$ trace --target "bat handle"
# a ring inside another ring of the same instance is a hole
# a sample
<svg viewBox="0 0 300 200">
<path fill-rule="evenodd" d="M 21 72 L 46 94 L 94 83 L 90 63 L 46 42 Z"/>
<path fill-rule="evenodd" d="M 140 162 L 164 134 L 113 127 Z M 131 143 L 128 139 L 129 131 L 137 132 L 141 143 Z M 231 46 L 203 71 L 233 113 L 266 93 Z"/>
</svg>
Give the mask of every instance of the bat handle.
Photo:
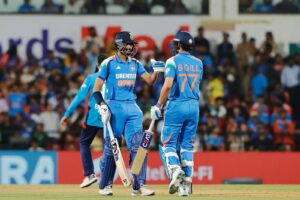
<svg viewBox="0 0 300 200">
<path fill-rule="evenodd" d="M 149 125 L 148 131 L 152 132 L 153 126 L 154 128 L 155 120 L 151 120 L 150 127 Z"/>
</svg>

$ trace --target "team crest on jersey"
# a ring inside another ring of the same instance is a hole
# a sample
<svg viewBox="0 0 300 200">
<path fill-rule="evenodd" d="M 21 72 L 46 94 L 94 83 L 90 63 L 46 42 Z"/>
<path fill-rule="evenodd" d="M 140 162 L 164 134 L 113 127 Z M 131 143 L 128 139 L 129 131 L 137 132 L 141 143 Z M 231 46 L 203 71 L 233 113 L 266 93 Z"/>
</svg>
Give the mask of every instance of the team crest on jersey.
<svg viewBox="0 0 300 200">
<path fill-rule="evenodd" d="M 132 65 L 131 64 L 130 69 L 131 71 L 135 71 L 135 67 Z"/>
</svg>

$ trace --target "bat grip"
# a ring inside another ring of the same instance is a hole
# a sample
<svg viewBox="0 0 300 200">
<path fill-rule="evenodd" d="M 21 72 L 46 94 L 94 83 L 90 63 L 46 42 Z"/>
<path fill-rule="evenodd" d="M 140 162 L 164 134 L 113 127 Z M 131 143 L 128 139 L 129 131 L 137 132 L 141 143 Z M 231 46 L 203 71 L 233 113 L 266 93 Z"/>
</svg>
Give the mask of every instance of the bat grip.
<svg viewBox="0 0 300 200">
<path fill-rule="evenodd" d="M 150 127 L 149 125 L 148 131 L 152 132 L 153 126 L 154 128 L 155 120 L 151 120 Z"/>
</svg>

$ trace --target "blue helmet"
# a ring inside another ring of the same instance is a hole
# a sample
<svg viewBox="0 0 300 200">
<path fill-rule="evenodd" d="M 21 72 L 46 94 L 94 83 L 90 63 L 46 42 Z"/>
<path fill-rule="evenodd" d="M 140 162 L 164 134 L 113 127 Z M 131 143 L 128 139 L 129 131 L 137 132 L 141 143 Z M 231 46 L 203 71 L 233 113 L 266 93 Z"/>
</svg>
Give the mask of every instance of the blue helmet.
<svg viewBox="0 0 300 200">
<path fill-rule="evenodd" d="M 194 44 L 194 42 L 193 37 L 190 35 L 191 34 L 185 31 L 178 31 L 175 36 L 175 37 L 172 42 L 172 51 L 176 52 L 176 54 L 178 50 L 180 46 L 179 46 L 180 44 L 184 46 L 185 48 L 186 49 L 190 51 Z"/>
<path fill-rule="evenodd" d="M 126 31 L 122 31 L 118 33 L 117 33 L 115 37 L 115 44 L 117 51 L 120 51 L 123 55 L 127 56 L 131 56 L 131 57 L 135 55 L 137 51 L 137 48 L 134 46 L 139 43 L 135 42 L 133 36 L 130 32 Z M 129 45 L 132 47 L 130 48 L 126 48 L 127 45 Z"/>
</svg>

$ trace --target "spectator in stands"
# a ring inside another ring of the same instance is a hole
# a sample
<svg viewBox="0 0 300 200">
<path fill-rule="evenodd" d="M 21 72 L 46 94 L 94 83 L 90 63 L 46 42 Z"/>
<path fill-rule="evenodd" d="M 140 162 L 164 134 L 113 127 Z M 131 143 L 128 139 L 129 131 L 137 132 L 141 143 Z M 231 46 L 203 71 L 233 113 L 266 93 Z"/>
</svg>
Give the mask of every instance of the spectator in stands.
<svg viewBox="0 0 300 200">
<path fill-rule="evenodd" d="M 54 51 L 52 50 L 48 50 L 47 54 L 47 58 L 44 62 L 43 66 L 46 71 L 59 70 L 61 70 L 62 66 L 61 62 L 60 61 L 56 56 L 55 58 Z"/>
<path fill-rule="evenodd" d="M 272 124 L 274 133 L 274 142 L 276 146 L 276 148 L 280 150 L 291 151 L 294 145 L 294 141 L 293 137 L 294 133 L 294 125 L 293 121 L 289 120 L 287 120 L 286 113 L 284 110 L 281 110 L 280 114 L 280 118 L 279 118 Z"/>
<path fill-rule="evenodd" d="M 44 149 L 45 148 L 40 147 L 36 139 L 32 139 L 31 142 L 31 146 L 27 149 L 30 151 L 43 151 Z"/>
<path fill-rule="evenodd" d="M 237 106 L 236 105 L 233 109 L 233 118 L 235 122 L 239 125 L 240 125 L 240 124 L 245 122 L 245 118 L 241 113 L 241 109 Z"/>
<path fill-rule="evenodd" d="M 97 61 L 97 57 L 99 56 L 100 50 L 98 45 L 96 44 L 95 43 L 92 47 L 91 51 L 87 53 L 88 64 L 87 73 L 87 74 L 95 72 Z"/>
<path fill-rule="evenodd" d="M 300 94 L 300 55 L 295 56 L 296 62 L 295 60 L 294 62 L 292 58 L 288 58 L 281 75 L 281 83 L 284 88 L 289 94 L 290 100 L 290 105 L 291 105 L 293 112 L 294 110 L 293 118 L 297 120 L 300 120 L 300 108 L 299 104 Z"/>
<path fill-rule="evenodd" d="M 282 0 L 282 1 L 275 5 L 274 9 L 274 13 L 285 13 L 283 14 L 295 13 L 299 12 L 299 10 L 297 6 L 290 0 Z"/>
<path fill-rule="evenodd" d="M 54 0 L 45 0 L 45 1 L 41 8 L 41 13 L 50 14 L 57 14 L 62 13 L 62 7 L 61 5 L 54 2 L 52 1 Z"/>
<path fill-rule="evenodd" d="M 160 5 L 166 8 L 167 8 L 170 3 L 170 0 L 152 0 L 151 3 L 151 7 L 155 6 L 156 5 Z"/>
<path fill-rule="evenodd" d="M 48 137 L 52 139 L 56 140 L 60 139 L 59 128 L 59 123 L 60 119 L 58 113 L 54 111 L 51 105 L 50 104 L 46 104 L 45 109 L 41 114 L 40 116 L 40 120 L 44 127 L 44 131 L 46 132 Z"/>
<path fill-rule="evenodd" d="M 227 58 L 231 60 L 232 61 L 234 57 L 234 51 L 232 43 L 230 43 L 229 38 L 229 34 L 225 32 L 223 34 L 223 42 L 217 46 L 217 54 L 218 64 L 223 64 L 225 58 Z"/>
<path fill-rule="evenodd" d="M 4 69 L 5 72 L 11 72 L 15 73 L 16 72 L 20 72 L 24 65 L 24 63 L 21 58 L 18 54 L 18 50 L 16 45 L 11 45 L 13 46 L 10 46 L 7 52 L 0 57 L 0 68 Z"/>
<path fill-rule="evenodd" d="M 80 2 L 82 1 L 72 0 L 68 0 L 68 2 L 69 3 L 65 4 L 64 9 L 64 14 L 79 14 L 80 12 L 80 5 L 81 7 Z"/>
<path fill-rule="evenodd" d="M 30 140 L 32 136 L 33 129 L 32 125 L 30 125 L 28 120 L 23 120 L 21 124 L 21 129 L 19 130 L 20 136 L 24 142 L 28 143 Z"/>
<path fill-rule="evenodd" d="M 106 10 L 107 14 L 126 14 L 129 6 L 128 0 L 113 0 L 113 3 L 106 6 Z"/>
<path fill-rule="evenodd" d="M 34 13 L 36 11 L 34 6 L 30 3 L 30 0 L 24 0 L 24 3 L 21 5 L 20 6 L 18 10 L 19 13 L 24 13 L 22 14 L 27 13 Z"/>
<path fill-rule="evenodd" d="M 83 67 L 79 64 L 79 58 L 77 54 L 74 49 L 69 49 L 69 50 L 63 62 L 64 62 L 64 66 L 65 66 L 64 70 L 64 74 L 69 74 L 75 71 L 77 71 L 84 72 L 84 71 Z"/>
<path fill-rule="evenodd" d="M 218 97 L 217 99 L 216 97 L 216 105 L 214 105 L 210 106 L 210 115 L 218 119 L 218 125 L 219 127 L 223 127 L 224 123 L 226 122 L 225 119 L 227 114 L 227 110 L 224 104 L 225 104 L 224 99 L 222 97 Z"/>
<path fill-rule="evenodd" d="M 257 139 L 259 135 L 258 130 L 258 125 L 260 124 L 259 121 L 258 116 L 258 112 L 254 111 L 250 113 L 250 117 L 247 122 L 247 126 L 249 131 L 249 141 L 251 142 Z"/>
<path fill-rule="evenodd" d="M 213 56 L 210 51 L 210 44 L 208 40 L 204 37 L 204 29 L 203 27 L 199 27 L 198 30 L 198 34 L 194 39 L 195 44 L 194 55 L 201 58 L 201 59 L 203 63 L 205 67 L 206 65 L 207 70 L 211 71 L 215 70 L 213 69 L 214 65 L 213 60 Z"/>
<path fill-rule="evenodd" d="M 27 58 L 25 63 L 25 67 L 36 67 L 40 64 L 38 59 L 36 57 L 32 52 L 28 52 L 27 54 Z"/>
<path fill-rule="evenodd" d="M 254 2 L 253 4 L 253 8 L 252 8 L 254 12 L 261 13 L 271 13 L 273 10 L 273 4 L 272 0 L 264 0 L 261 2 Z"/>
<path fill-rule="evenodd" d="M 266 126 L 262 124 L 259 124 L 258 127 L 258 137 L 252 140 L 250 144 L 250 150 L 253 151 L 268 151 L 272 150 L 272 136 Z"/>
<path fill-rule="evenodd" d="M 15 129 L 14 124 L 13 126 L 12 122 L 9 117 L 8 113 L 2 112 L 4 113 L 0 113 L 0 131 L 1 129 L 0 139 L 1 149 L 4 149 L 9 148 L 10 144 L 10 138 L 14 135 Z"/>
<path fill-rule="evenodd" d="M 226 131 L 228 135 L 227 138 L 227 140 L 230 152 L 231 151 L 245 151 L 248 147 L 248 143 L 249 139 L 248 134 L 248 129 L 246 123 L 244 123 L 238 124 L 237 121 L 232 118 L 229 118 L 227 126 Z"/>
<path fill-rule="evenodd" d="M 256 99 L 255 103 L 253 105 L 250 110 L 250 114 L 251 112 L 255 112 L 259 114 L 258 115 L 259 122 L 266 125 L 267 124 L 269 124 L 269 110 L 268 106 L 264 103 L 264 97 L 262 96 L 258 96 Z"/>
<path fill-rule="evenodd" d="M 167 12 L 169 14 L 188 14 L 189 12 L 188 10 L 182 2 L 182 0 L 174 0 L 176 1 L 172 2 L 168 5 Z"/>
<path fill-rule="evenodd" d="M 0 90 L 0 114 L 3 113 L 8 113 L 9 111 L 9 107 L 6 96 L 5 95 L 4 91 Z"/>
<path fill-rule="evenodd" d="M 208 151 L 225 151 L 225 142 L 223 137 L 221 136 L 220 135 L 220 129 L 217 127 L 216 126 L 213 130 L 213 132 L 207 137 L 205 141 L 206 149 Z"/>
<path fill-rule="evenodd" d="M 273 33 L 269 31 L 270 32 L 266 32 L 265 39 L 265 40 L 262 44 L 260 48 L 261 52 L 266 52 L 267 50 L 271 50 L 271 56 L 275 56 L 278 52 L 278 46 L 275 41 L 273 35 Z"/>
<path fill-rule="evenodd" d="M 83 14 L 98 14 L 99 12 L 100 5 L 102 9 L 101 12 L 103 13 L 106 11 L 103 8 L 104 5 L 105 7 L 105 2 L 102 0 L 101 0 L 98 2 L 97 2 L 94 0 L 85 0 L 84 3 L 80 9 L 80 13 Z"/>
<path fill-rule="evenodd" d="M 143 0 L 133 0 L 135 1 L 131 4 L 130 5 L 128 12 L 128 14 L 150 14 L 150 9 L 148 4 L 147 1 Z"/>
<path fill-rule="evenodd" d="M 248 48 L 247 50 L 248 54 L 248 63 L 249 65 L 253 64 L 255 55 L 258 53 L 258 48 L 257 50 L 256 45 L 255 41 L 256 42 L 255 38 L 250 38 Z"/>
<path fill-rule="evenodd" d="M 247 35 L 244 31 L 241 36 L 242 41 L 239 43 L 238 44 L 236 50 L 236 56 L 237 62 L 239 69 L 239 76 L 242 77 L 243 77 L 246 71 L 245 69 L 246 69 L 248 62 L 249 53 L 248 51 L 249 47 L 249 43 L 247 37 Z"/>
<path fill-rule="evenodd" d="M 9 115 L 10 117 L 14 117 L 18 114 L 22 114 L 23 113 L 23 109 L 25 105 L 26 101 L 26 96 L 25 92 L 22 91 L 22 87 L 19 85 L 13 85 L 10 90 L 10 92 L 8 96 L 9 111 Z"/>
<path fill-rule="evenodd" d="M 268 82 L 267 78 L 262 71 L 263 70 L 259 70 L 253 77 L 251 81 L 251 86 L 253 99 L 255 99 L 260 96 L 265 96 L 265 93 L 268 86 Z"/>
<path fill-rule="evenodd" d="M 271 113 L 270 119 L 270 123 L 273 124 L 276 120 L 280 118 L 280 114 L 282 113 L 283 110 L 286 114 L 286 120 L 292 120 L 291 111 L 291 107 L 290 109 L 289 105 L 278 103 L 274 105 L 272 115 Z"/>
<path fill-rule="evenodd" d="M 92 26 L 88 28 L 88 30 L 89 34 L 83 39 L 82 44 L 82 48 L 84 48 L 87 52 L 91 51 L 92 47 L 93 48 L 95 44 L 96 46 L 97 44 L 98 48 L 104 48 L 104 43 L 103 39 L 97 32 L 96 28 L 93 26 Z"/>
<path fill-rule="evenodd" d="M 209 77 L 209 81 L 206 90 L 206 94 L 209 104 L 215 105 L 215 100 L 220 97 L 223 98 L 224 96 L 224 85 L 221 76 L 222 75 L 218 72 L 216 72 L 213 77 L 210 74 Z"/>
<path fill-rule="evenodd" d="M 204 26 L 203 28 L 202 26 L 198 28 L 198 35 L 194 38 L 194 42 L 195 50 L 197 53 L 197 54 L 201 55 L 205 55 L 210 54 L 210 44 L 208 40 L 204 37 Z"/>
</svg>

